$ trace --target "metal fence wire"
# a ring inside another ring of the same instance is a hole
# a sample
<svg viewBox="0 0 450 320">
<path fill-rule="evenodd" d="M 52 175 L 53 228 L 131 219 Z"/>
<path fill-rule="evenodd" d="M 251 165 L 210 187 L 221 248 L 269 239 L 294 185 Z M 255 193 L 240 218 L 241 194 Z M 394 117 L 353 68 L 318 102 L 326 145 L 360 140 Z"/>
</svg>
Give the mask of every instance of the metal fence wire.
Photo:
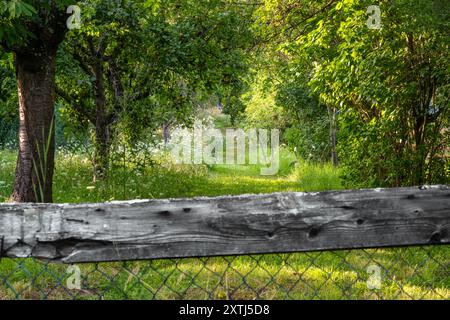
<svg viewBox="0 0 450 320">
<path fill-rule="evenodd" d="M 340 299 L 450 299 L 450 245 L 434 245 L 428 246 L 328 251 L 296 253 L 173 259 L 164 259 L 145 261 L 132 261 L 67 265 L 37 260 L 32 258 L 20 259 L 3 258 L 0 263 L 0 299 L 201 299 Z"/>
</svg>

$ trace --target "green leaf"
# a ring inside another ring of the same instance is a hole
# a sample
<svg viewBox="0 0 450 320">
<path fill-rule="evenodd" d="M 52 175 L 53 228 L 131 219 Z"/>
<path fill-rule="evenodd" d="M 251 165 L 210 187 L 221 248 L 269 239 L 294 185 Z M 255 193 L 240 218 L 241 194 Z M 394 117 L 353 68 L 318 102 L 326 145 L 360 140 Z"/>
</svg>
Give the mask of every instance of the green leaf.
<svg viewBox="0 0 450 320">
<path fill-rule="evenodd" d="M 10 16 L 10 18 L 12 18 L 16 17 L 16 2 L 12 1 L 11 0 L 8 4 L 8 9 Z"/>
<path fill-rule="evenodd" d="M 32 6 L 26 3 L 21 2 L 20 4 L 23 15 L 27 16 L 31 16 L 37 13 L 36 9 Z"/>
<path fill-rule="evenodd" d="M 8 8 L 6 1 L 0 1 L 0 15 L 4 13 L 5 13 Z"/>
</svg>

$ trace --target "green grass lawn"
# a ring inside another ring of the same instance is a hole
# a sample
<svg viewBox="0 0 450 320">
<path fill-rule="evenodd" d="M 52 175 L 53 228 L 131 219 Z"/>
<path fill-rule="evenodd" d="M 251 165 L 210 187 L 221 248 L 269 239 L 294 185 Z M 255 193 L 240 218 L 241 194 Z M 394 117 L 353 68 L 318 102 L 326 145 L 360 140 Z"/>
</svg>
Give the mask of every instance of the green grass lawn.
<svg viewBox="0 0 450 320">
<path fill-rule="evenodd" d="M 89 264 L 79 265 L 82 277 L 82 290 L 68 290 L 65 283 L 68 279 L 67 266 L 47 263 L 29 259 L 2 259 L 0 263 L 0 299 L 38 299 L 42 298 L 59 299 L 71 298 L 82 299 L 176 299 L 180 298 L 193 299 L 315 299 L 450 299 L 450 246 L 421 247 L 262 255 L 234 257 L 219 257 Z M 279 176 L 267 177 L 259 176 L 259 166 L 179 166 L 161 161 L 155 166 L 138 170 L 127 165 L 114 167 L 107 180 L 100 183 L 92 183 L 90 163 L 85 156 L 58 153 L 54 187 L 55 202 L 95 202 L 141 198 L 165 198 L 290 191 L 316 191 L 342 188 L 338 170 L 326 165 L 314 165 L 300 162 L 294 167 L 292 154 L 283 150 Z M 11 191 L 13 181 L 16 153 L 0 150 L 0 201 L 6 201 Z M 368 266 L 380 267 L 381 285 L 380 289 L 370 289 L 366 284 L 371 278 Z"/>
</svg>

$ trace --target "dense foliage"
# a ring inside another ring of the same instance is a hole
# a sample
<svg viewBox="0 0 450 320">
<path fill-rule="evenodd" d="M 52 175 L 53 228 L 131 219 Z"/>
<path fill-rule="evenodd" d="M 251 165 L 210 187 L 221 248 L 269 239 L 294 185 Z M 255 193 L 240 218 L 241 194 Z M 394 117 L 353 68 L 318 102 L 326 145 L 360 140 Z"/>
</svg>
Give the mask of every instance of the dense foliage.
<svg viewBox="0 0 450 320">
<path fill-rule="evenodd" d="M 141 143 L 148 145 L 167 137 L 171 128 L 181 125 L 191 126 L 196 118 L 208 108 L 229 116 L 227 125 L 246 128 L 279 128 L 283 141 L 299 159 L 339 166 L 345 186 L 397 186 L 450 182 L 450 82 L 448 44 L 450 27 L 449 2 L 440 0 L 382 0 L 377 2 L 381 15 L 376 17 L 369 0 L 330 0 L 308 1 L 286 0 L 243 1 L 223 0 L 80 0 L 80 28 L 62 30 L 60 27 L 71 14 L 66 12 L 69 1 L 0 0 L 0 146 L 13 146 L 19 125 L 18 104 L 24 85 L 17 76 L 21 58 L 27 53 L 32 56 L 24 67 L 31 68 L 39 50 L 48 54 L 47 47 L 57 46 L 56 71 L 50 78 L 54 83 L 56 117 L 49 111 L 44 127 L 33 131 L 50 130 L 47 119 L 54 119 L 58 146 L 67 146 L 67 141 L 79 139 L 90 147 L 95 179 L 107 178 L 111 160 L 122 147 L 133 149 Z M 22 109 L 40 96 L 23 96 Z"/>
<path fill-rule="evenodd" d="M 285 107 L 293 103 L 305 114 L 309 114 L 301 99 L 296 101 L 293 93 L 304 88 L 304 83 L 308 83 L 309 93 L 304 97 L 315 96 L 320 100 L 314 115 L 325 114 L 319 106 L 324 104 L 328 109 L 330 126 L 336 125 L 336 133 L 338 157 L 344 169 L 346 181 L 351 185 L 368 186 L 389 186 L 416 185 L 426 183 L 443 183 L 449 180 L 448 148 L 450 144 L 449 125 L 449 77 L 448 34 L 449 28 L 448 5 L 441 1 L 379 1 L 381 13 L 381 29 L 370 29 L 367 25 L 369 1 L 344 0 L 303 6 L 293 1 L 270 1 L 271 6 L 264 18 L 269 22 L 269 37 L 278 34 L 276 44 L 285 66 L 280 72 L 290 71 L 292 78 L 282 83 L 281 98 L 291 86 L 291 99 L 283 99 L 278 102 Z M 303 119 L 300 125 L 307 124 L 309 137 L 313 139 L 316 120 L 310 121 Z M 303 128 L 298 128 L 297 133 L 302 142 L 309 140 L 300 136 Z M 332 148 L 333 138 L 327 143 Z M 314 106 L 310 101 L 307 106 Z"/>
</svg>

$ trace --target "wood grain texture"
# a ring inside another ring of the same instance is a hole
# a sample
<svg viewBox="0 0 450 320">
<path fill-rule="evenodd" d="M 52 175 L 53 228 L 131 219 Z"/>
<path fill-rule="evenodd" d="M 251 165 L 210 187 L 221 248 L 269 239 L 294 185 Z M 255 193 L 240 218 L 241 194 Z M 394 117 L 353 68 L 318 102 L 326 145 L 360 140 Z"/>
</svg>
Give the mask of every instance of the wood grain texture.
<svg viewBox="0 0 450 320">
<path fill-rule="evenodd" d="M 66 263 L 225 255 L 306 251 L 431 244 L 436 243 L 450 243 L 450 186 L 434 186 L 425 188 L 377 189 L 312 193 L 282 193 L 204 198 L 136 201 L 93 204 L 0 204 L 0 237 L 4 237 L 3 256 L 14 257 L 32 257 L 61 261 Z"/>
</svg>

